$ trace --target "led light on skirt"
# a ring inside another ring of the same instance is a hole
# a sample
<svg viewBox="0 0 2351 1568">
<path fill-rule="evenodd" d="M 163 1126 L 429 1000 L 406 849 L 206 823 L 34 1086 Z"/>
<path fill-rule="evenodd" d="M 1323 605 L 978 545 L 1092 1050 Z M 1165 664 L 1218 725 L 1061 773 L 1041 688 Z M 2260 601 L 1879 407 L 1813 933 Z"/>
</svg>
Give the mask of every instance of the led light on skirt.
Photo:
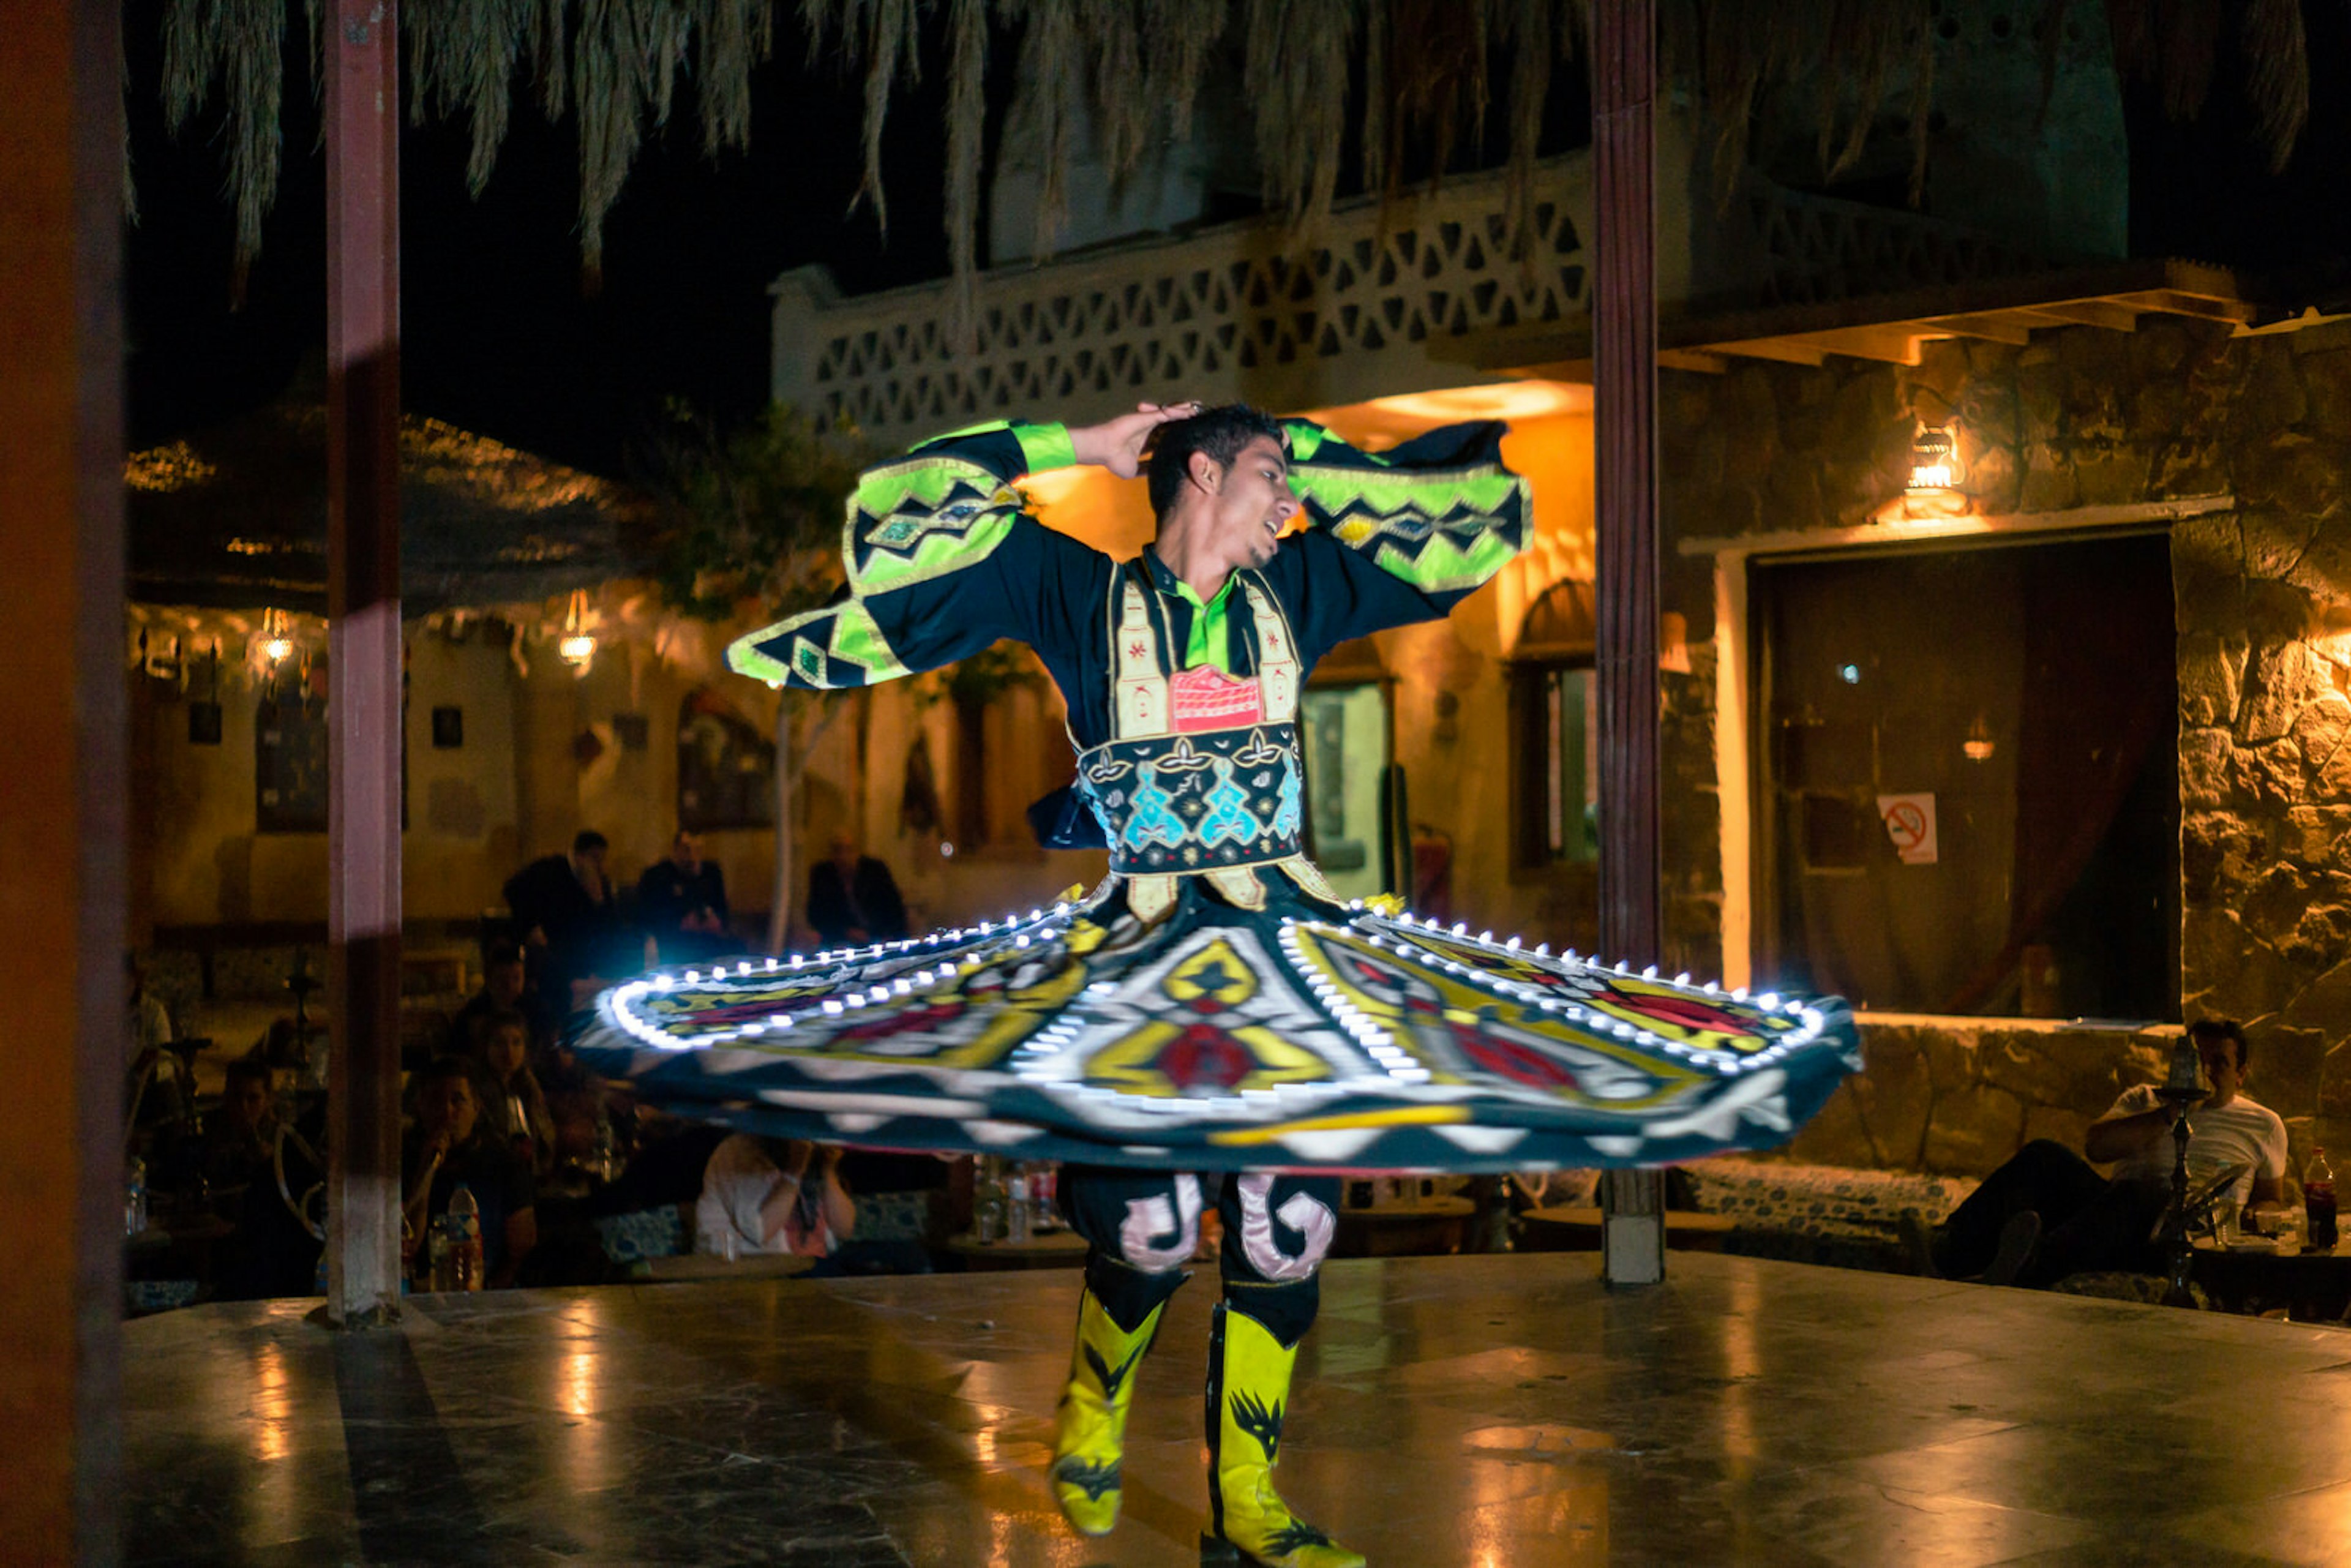
<svg viewBox="0 0 2351 1568">
<path fill-rule="evenodd" d="M 1370 1168 L 1463 1172 L 1656 1163 L 1783 1142 L 1861 1062 L 1857 1032 L 1844 1003 L 1671 978 L 1408 913 L 1391 902 L 1343 904 L 1266 883 L 1262 907 L 1245 909 L 1194 890 L 1145 921 L 1128 906 L 1126 879 L 1113 877 L 1092 894 L 915 938 L 645 975 L 610 988 L 573 1040 L 583 1064 L 635 1081 L 641 1099 L 675 1113 L 772 1134 L 1163 1169 Z"/>
</svg>

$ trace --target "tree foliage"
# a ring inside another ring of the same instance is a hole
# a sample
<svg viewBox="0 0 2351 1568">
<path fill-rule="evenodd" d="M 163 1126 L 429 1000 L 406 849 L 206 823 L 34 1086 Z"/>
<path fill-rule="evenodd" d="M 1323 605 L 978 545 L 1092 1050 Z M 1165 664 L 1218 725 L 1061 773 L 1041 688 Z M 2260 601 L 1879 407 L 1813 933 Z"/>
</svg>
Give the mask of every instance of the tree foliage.
<svg viewBox="0 0 2351 1568">
<path fill-rule="evenodd" d="M 757 419 L 727 434 L 676 403 L 654 462 L 653 487 L 664 513 L 656 576 L 664 599 L 674 608 L 701 619 L 724 622 L 755 602 L 763 617 L 778 618 L 821 604 L 843 580 L 839 551 L 846 507 L 870 455 L 851 431 L 827 428 L 780 403 L 771 403 Z"/>
</svg>

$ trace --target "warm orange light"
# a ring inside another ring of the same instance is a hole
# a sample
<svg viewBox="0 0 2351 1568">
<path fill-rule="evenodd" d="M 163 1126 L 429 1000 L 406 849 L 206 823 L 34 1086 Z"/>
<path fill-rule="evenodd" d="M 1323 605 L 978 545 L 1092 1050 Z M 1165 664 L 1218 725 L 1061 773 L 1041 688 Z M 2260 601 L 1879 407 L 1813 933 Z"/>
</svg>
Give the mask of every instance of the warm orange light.
<svg viewBox="0 0 2351 1568">
<path fill-rule="evenodd" d="M 1515 423 L 1542 418 L 1592 413 L 1593 389 L 1583 384 L 1547 380 L 1530 380 L 1477 384 L 1377 398 L 1359 403 L 1314 411 L 1307 415 L 1353 443 L 1401 441 L 1446 424 L 1489 418 Z"/>
<path fill-rule="evenodd" d="M 1907 489 L 1915 494 L 1948 491 L 1959 487 L 1960 468 L 1954 439 L 1949 428 L 1920 429 L 1913 443 L 1911 476 Z"/>
</svg>

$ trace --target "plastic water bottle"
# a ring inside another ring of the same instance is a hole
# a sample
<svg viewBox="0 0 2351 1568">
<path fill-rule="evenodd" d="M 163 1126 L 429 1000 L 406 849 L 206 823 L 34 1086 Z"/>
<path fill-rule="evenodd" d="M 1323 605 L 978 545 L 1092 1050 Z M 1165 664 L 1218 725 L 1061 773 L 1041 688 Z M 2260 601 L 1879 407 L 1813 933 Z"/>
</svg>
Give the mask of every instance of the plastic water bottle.
<svg viewBox="0 0 2351 1568">
<path fill-rule="evenodd" d="M 995 1156 L 982 1156 L 978 1163 L 975 1182 L 974 1238 L 983 1245 L 992 1243 L 1003 1237 L 1006 1222 L 1004 1188 Z"/>
<path fill-rule="evenodd" d="M 2316 1252 L 2333 1252 L 2338 1241 L 2337 1215 L 2332 1172 L 2322 1147 L 2314 1147 L 2304 1178 L 2305 1199 L 2305 1249 Z"/>
<path fill-rule="evenodd" d="M 1009 1181 L 1008 1220 L 1008 1241 L 1015 1245 L 1026 1244 L 1030 1239 L 1033 1218 L 1029 1179 L 1025 1174 L 1015 1174 Z"/>
<path fill-rule="evenodd" d="M 484 1256 L 479 1207 L 468 1186 L 461 1183 L 455 1189 L 448 1212 L 455 1229 L 450 1247 L 452 1289 L 476 1291 L 484 1288 Z"/>
<path fill-rule="evenodd" d="M 446 1215 L 431 1221 L 428 1228 L 424 1288 L 435 1293 L 452 1289 L 451 1222 Z"/>
<path fill-rule="evenodd" d="M 143 1160 L 134 1156 L 128 1166 L 125 1209 L 126 1236 L 137 1236 L 147 1228 L 149 1222 L 149 1200 Z"/>
</svg>

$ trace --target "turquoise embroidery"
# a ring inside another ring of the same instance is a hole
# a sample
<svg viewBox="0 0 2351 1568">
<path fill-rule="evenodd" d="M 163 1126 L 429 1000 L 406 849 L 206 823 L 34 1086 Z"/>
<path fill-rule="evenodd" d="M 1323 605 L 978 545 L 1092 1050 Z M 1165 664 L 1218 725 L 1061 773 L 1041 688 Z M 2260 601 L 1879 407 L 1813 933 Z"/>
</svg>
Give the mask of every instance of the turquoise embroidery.
<svg viewBox="0 0 2351 1568">
<path fill-rule="evenodd" d="M 1234 781 L 1232 763 L 1228 758 L 1217 758 L 1214 763 L 1217 782 L 1206 796 L 1207 812 L 1197 826 L 1202 844 L 1212 849 L 1227 841 L 1248 842 L 1265 835 L 1265 826 L 1248 810 L 1249 792 Z"/>
<path fill-rule="evenodd" d="M 1284 724 L 1106 743 L 1080 757 L 1077 788 L 1104 825 L 1113 871 L 1125 874 L 1158 874 L 1275 862 L 1300 853 L 1302 784 L 1293 725 Z"/>
<path fill-rule="evenodd" d="M 1120 836 L 1123 842 L 1131 852 L 1143 853 L 1155 842 L 1173 851 L 1185 841 L 1185 826 L 1172 812 L 1174 796 L 1157 783 L 1155 765 L 1144 762 L 1138 770 L 1137 782 L 1129 814 Z"/>
<path fill-rule="evenodd" d="M 1279 805 L 1267 831 L 1277 839 L 1294 837 L 1300 833 L 1301 823 L 1301 777 L 1299 769 L 1291 766 L 1284 766 L 1280 768 Z"/>
</svg>

